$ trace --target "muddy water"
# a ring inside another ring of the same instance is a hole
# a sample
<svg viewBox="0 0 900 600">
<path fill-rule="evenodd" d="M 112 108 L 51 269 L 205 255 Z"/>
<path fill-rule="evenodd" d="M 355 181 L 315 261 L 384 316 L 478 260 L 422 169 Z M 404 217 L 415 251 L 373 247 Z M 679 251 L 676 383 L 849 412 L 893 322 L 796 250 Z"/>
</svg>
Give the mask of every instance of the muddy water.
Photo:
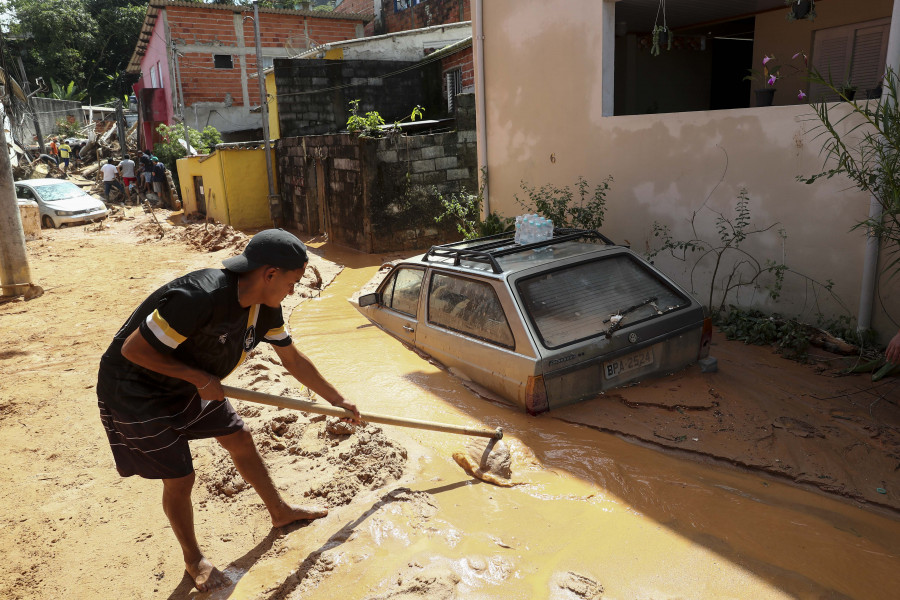
<svg viewBox="0 0 900 600">
<path fill-rule="evenodd" d="M 319 299 L 304 303 L 292 316 L 293 337 L 330 380 L 365 411 L 474 426 L 503 427 L 512 450 L 515 488 L 499 488 L 470 478 L 454 462 L 451 455 L 464 447 L 467 440 L 453 435 L 385 426 L 386 433 L 410 449 L 405 479 L 370 497 L 363 497 L 291 537 L 279 557 L 259 562 L 241 581 L 230 597 L 345 598 L 818 598 L 892 598 L 900 591 L 900 522 L 836 499 L 783 484 L 763 475 L 696 463 L 632 444 L 609 435 L 556 420 L 552 416 L 530 417 L 505 405 L 477 397 L 459 382 L 366 322 L 346 300 L 373 275 L 380 260 L 327 247 L 325 257 L 348 266 Z"/>
</svg>

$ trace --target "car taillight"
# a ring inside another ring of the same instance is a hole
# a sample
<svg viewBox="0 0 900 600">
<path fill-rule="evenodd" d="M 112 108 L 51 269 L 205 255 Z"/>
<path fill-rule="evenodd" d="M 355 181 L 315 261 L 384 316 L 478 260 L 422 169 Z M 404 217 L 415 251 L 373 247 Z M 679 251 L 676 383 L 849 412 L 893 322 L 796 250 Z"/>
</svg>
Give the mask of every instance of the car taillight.
<svg viewBox="0 0 900 600">
<path fill-rule="evenodd" d="M 548 411 L 549 407 L 546 390 L 542 376 L 529 376 L 526 385 L 525 407 L 528 413 L 534 415 Z"/>
<path fill-rule="evenodd" d="M 712 323 L 711 318 L 707 317 L 703 321 L 699 352 L 698 355 L 698 359 L 706 358 L 709 355 L 712 337 Z"/>
</svg>

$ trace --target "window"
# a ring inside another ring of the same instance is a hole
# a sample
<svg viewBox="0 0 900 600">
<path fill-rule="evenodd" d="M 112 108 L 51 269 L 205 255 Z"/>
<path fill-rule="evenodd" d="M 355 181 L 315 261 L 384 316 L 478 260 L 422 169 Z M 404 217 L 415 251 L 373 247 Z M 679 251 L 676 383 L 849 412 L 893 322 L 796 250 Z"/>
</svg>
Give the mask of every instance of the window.
<svg viewBox="0 0 900 600">
<path fill-rule="evenodd" d="M 426 0 L 394 0 L 394 6 L 395 12 L 399 12 L 411 7 L 412 6 L 417 5 Z"/>
<path fill-rule="evenodd" d="M 462 84 L 461 69 L 459 68 L 458 68 L 445 72 L 445 85 L 447 96 L 447 101 L 448 111 L 452 111 L 454 108 L 455 96 L 462 92 Z"/>
<path fill-rule="evenodd" d="M 214 61 L 214 67 L 218 69 L 233 69 L 233 60 L 231 55 L 213 55 Z"/>
<path fill-rule="evenodd" d="M 393 274 L 382 292 L 382 301 L 383 305 L 399 312 L 415 317 L 417 312 L 417 308 L 424 271 L 419 269 L 411 269 L 407 268 L 399 270 Z"/>
<path fill-rule="evenodd" d="M 17 198 L 26 199 L 30 199 L 28 200 L 34 199 L 34 195 L 29 188 L 22 186 L 16 186 L 16 194 Z"/>
<path fill-rule="evenodd" d="M 502 307 L 494 290 L 487 282 L 441 274 L 435 274 L 432 279 L 428 302 L 428 322 L 432 323 L 479 339 L 510 348 L 514 347 L 514 339 Z"/>
<path fill-rule="evenodd" d="M 159 64 L 151 66 L 150 71 L 150 86 L 148 87 L 155 88 L 159 88 L 158 65 Z"/>
<path fill-rule="evenodd" d="M 617 314 L 623 315 L 622 328 L 690 304 L 687 300 L 635 259 L 625 254 L 613 257 L 585 262 L 559 270 L 545 273 L 520 281 L 517 286 L 524 303 L 525 310 L 534 324 L 545 347 L 553 349 L 604 334 L 611 324 L 610 317 Z"/>
<path fill-rule="evenodd" d="M 885 59 L 890 26 L 890 18 L 814 31 L 812 62 L 814 68 L 837 87 L 846 82 L 857 88 L 857 94 L 864 99 L 867 90 L 880 88 L 880 84 L 885 68 Z M 811 101 L 837 101 L 839 96 L 825 86 L 813 84 L 810 90 Z"/>
</svg>

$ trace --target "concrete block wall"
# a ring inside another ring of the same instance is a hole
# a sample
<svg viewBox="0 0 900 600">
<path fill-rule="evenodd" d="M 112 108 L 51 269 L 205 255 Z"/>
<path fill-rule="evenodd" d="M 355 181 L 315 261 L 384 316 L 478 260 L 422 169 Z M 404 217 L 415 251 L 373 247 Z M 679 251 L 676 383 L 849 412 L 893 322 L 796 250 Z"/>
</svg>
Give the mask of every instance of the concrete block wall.
<svg viewBox="0 0 900 600">
<path fill-rule="evenodd" d="M 454 224 L 447 221 L 436 223 L 435 219 L 442 211 L 439 195 L 477 191 L 477 160 L 474 129 L 426 135 L 393 135 L 382 139 L 361 138 L 353 134 L 339 134 L 283 138 L 276 143 L 276 155 L 287 224 L 312 234 L 327 232 L 333 241 L 368 253 L 421 249 L 461 238 Z M 474 114 L 474 98 L 469 94 L 458 96 L 462 121 L 474 125 L 474 118 L 467 115 L 467 110 Z"/>
<path fill-rule="evenodd" d="M 426 118 L 441 112 L 441 103 L 430 90 L 429 77 L 434 78 L 437 67 L 433 65 L 414 69 L 385 78 L 381 77 L 417 64 L 408 62 L 368 60 L 344 61 L 317 59 L 275 59 L 274 64 L 275 80 L 278 93 L 278 111 L 280 132 L 285 137 L 322 134 L 345 129 L 349 113 L 349 101 L 360 98 L 359 115 L 376 110 L 387 123 L 406 118 L 417 104 L 426 108 Z M 320 93 L 309 92 L 322 89 Z"/>
<path fill-rule="evenodd" d="M 84 125 L 82 105 L 80 101 L 63 100 L 39 97 L 31 97 L 32 109 L 37 115 L 42 134 L 46 138 L 57 134 L 57 121 L 73 117 L 77 123 Z M 23 143 L 30 144 L 36 132 L 31 118 L 25 118 L 22 123 L 22 133 L 25 139 L 19 140 Z"/>
</svg>

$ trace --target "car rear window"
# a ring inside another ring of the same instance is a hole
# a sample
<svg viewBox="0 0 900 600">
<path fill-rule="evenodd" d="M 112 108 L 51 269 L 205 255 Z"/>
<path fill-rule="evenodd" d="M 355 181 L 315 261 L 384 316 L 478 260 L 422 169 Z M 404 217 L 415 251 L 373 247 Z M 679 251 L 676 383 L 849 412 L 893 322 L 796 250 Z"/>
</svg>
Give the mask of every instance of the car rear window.
<svg viewBox="0 0 900 600">
<path fill-rule="evenodd" d="M 428 322 L 489 342 L 511 348 L 515 345 L 514 338 L 502 307 L 496 293 L 491 285 L 478 280 L 435 273 L 432 278 L 431 287 L 429 294 Z"/>
<path fill-rule="evenodd" d="M 613 322 L 610 318 L 614 315 L 622 315 L 621 329 L 656 316 L 689 305 L 690 301 L 635 258 L 626 254 L 586 262 L 547 272 L 519 281 L 517 287 L 528 315 L 535 326 L 544 346 L 552 349 L 605 334 Z"/>
<path fill-rule="evenodd" d="M 83 195 L 81 189 L 73 184 L 69 183 L 61 183 L 41 186 L 37 189 L 42 199 L 46 201 L 53 201 Z"/>
</svg>

